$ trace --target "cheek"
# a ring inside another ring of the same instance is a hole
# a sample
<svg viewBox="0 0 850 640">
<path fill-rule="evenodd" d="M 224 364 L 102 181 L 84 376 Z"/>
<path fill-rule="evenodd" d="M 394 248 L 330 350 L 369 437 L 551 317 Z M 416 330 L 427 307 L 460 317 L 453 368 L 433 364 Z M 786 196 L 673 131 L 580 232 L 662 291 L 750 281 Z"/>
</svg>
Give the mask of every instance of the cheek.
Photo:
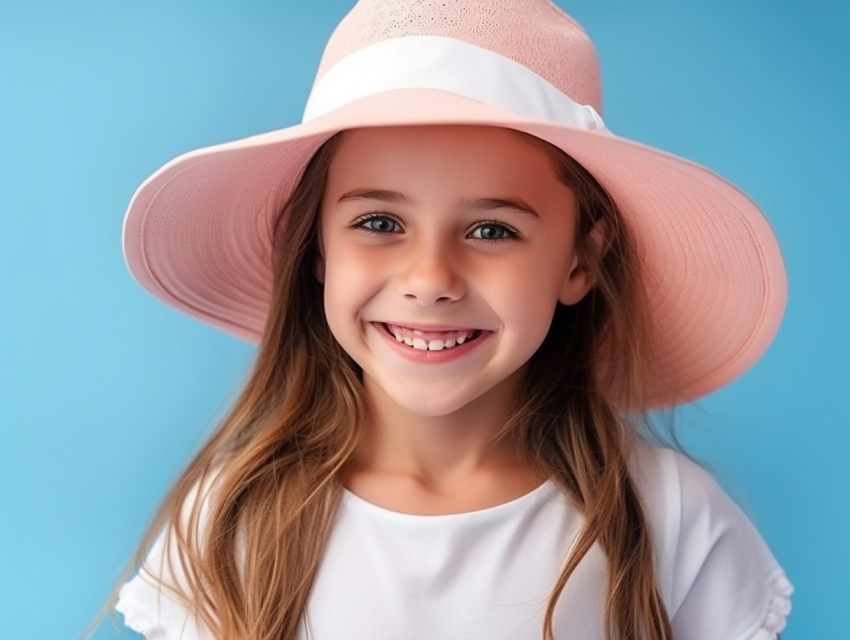
<svg viewBox="0 0 850 640">
<path fill-rule="evenodd" d="M 326 315 L 333 331 L 335 324 L 342 320 L 356 317 L 363 305 L 367 303 L 379 289 L 379 277 L 385 270 L 372 258 L 357 249 L 325 240 L 324 278 L 324 300 Z"/>
<path fill-rule="evenodd" d="M 549 328 L 563 283 L 568 270 L 568 253 L 565 246 L 552 246 L 550 251 L 538 251 L 528 259 L 508 266 L 490 284 L 492 305 L 499 307 L 499 314 L 507 324 L 511 324 L 523 341 L 527 340 L 531 343 L 541 342 Z"/>
<path fill-rule="evenodd" d="M 525 300 L 525 304 L 536 306 L 535 301 L 546 305 L 549 298 L 556 299 L 561 286 L 568 271 L 564 246 L 545 249 L 536 249 L 517 260 L 501 265 L 498 276 L 491 278 L 490 288 L 504 290 L 504 296 L 510 305 L 516 301 Z"/>
</svg>

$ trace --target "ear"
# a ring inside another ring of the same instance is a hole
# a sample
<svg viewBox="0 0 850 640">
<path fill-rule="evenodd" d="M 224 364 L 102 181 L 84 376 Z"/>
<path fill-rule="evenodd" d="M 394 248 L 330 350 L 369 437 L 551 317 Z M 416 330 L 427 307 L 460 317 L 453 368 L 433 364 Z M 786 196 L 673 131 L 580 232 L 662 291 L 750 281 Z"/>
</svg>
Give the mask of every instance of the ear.
<svg viewBox="0 0 850 640">
<path fill-rule="evenodd" d="M 599 220 L 594 225 L 584 241 L 589 244 L 588 251 L 580 252 L 575 248 L 572 263 L 562 285 L 558 301 L 565 305 L 573 305 L 579 302 L 588 293 L 595 283 L 596 275 L 586 263 L 581 253 L 597 255 L 601 257 L 604 253 L 607 242 L 607 226 L 603 220 Z"/>
</svg>

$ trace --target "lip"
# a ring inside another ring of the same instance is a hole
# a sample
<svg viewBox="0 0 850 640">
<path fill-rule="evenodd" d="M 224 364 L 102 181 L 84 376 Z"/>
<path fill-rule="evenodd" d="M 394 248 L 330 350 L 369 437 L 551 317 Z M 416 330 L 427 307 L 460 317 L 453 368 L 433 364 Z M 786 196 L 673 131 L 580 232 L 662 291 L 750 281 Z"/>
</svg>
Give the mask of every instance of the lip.
<svg viewBox="0 0 850 640">
<path fill-rule="evenodd" d="M 483 332 L 487 330 L 477 327 L 457 325 L 431 324 L 411 322 L 381 321 L 375 321 L 371 323 L 378 328 L 382 328 L 381 325 L 394 325 L 424 332 L 455 331 L 469 331 L 480 330 Z"/>
<path fill-rule="evenodd" d="M 484 343 L 493 332 L 488 330 L 479 329 L 480 335 L 475 339 L 449 349 L 434 351 L 415 349 L 397 341 L 384 327 L 384 322 L 369 322 L 372 328 L 394 352 L 400 355 L 407 360 L 422 363 L 440 364 L 457 360 L 474 350 Z M 463 327 L 444 325 L 428 325 L 417 323 L 385 323 L 423 331 L 455 331 L 474 330 Z"/>
</svg>

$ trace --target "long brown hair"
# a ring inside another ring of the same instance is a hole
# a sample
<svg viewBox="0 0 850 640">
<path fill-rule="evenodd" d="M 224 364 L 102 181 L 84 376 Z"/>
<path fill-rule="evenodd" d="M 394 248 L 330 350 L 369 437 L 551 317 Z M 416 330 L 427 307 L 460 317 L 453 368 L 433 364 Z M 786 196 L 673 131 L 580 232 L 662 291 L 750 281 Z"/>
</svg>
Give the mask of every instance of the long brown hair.
<svg viewBox="0 0 850 640">
<path fill-rule="evenodd" d="M 321 286 L 314 274 L 318 248 L 318 214 L 329 165 L 340 140 L 337 134 L 315 153 L 272 229 L 276 261 L 270 313 L 254 367 L 241 394 L 227 416 L 166 497 L 134 560 L 139 565 L 158 532 L 164 528 L 167 553 L 162 567 L 150 567 L 154 574 L 182 576 L 179 587 L 170 586 L 216 637 L 231 640 L 295 640 L 358 441 L 367 407 L 357 366 L 333 339 L 324 316 Z M 619 209 L 603 188 L 574 160 L 552 145 L 541 143 L 553 159 L 561 180 L 575 191 L 579 205 L 578 249 L 595 276 L 595 286 L 583 300 L 572 307 L 558 306 L 548 336 L 531 360 L 515 413 L 502 432 L 518 442 L 529 463 L 551 476 L 584 517 L 584 526 L 569 547 L 569 556 L 551 595 L 545 615 L 542 637 L 553 640 L 553 617 L 557 601 L 573 571 L 592 546 L 598 543 L 608 560 L 607 637 L 628 640 L 669 640 L 673 633 L 656 584 L 648 526 L 626 467 L 635 429 L 615 406 L 641 406 L 646 321 L 637 260 Z"/>
</svg>

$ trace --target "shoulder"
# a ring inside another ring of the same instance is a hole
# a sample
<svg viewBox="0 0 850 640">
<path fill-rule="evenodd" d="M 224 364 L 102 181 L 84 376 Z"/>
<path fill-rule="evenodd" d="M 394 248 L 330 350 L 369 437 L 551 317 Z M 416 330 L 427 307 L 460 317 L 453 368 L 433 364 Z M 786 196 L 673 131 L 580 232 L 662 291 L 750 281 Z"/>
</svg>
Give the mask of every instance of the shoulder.
<svg viewBox="0 0 850 640">
<path fill-rule="evenodd" d="M 195 617 L 177 593 L 185 593 L 187 582 L 169 525 L 156 537 L 143 562 L 132 579 L 123 585 L 119 593 L 116 610 L 123 615 L 125 626 L 141 634 L 147 640 L 213 640 L 212 635 Z M 194 507 L 200 507 L 199 527 L 201 540 L 217 472 L 213 472 L 189 491 L 181 509 L 181 517 L 186 519 Z"/>
<path fill-rule="evenodd" d="M 744 640 L 769 640 L 784 628 L 785 617 L 790 609 L 791 588 L 783 571 L 754 525 L 707 471 L 681 453 L 640 443 L 636 448 L 630 464 L 631 473 L 645 509 L 654 540 L 661 591 L 677 637 L 690 640 L 719 637 Z"/>
</svg>

